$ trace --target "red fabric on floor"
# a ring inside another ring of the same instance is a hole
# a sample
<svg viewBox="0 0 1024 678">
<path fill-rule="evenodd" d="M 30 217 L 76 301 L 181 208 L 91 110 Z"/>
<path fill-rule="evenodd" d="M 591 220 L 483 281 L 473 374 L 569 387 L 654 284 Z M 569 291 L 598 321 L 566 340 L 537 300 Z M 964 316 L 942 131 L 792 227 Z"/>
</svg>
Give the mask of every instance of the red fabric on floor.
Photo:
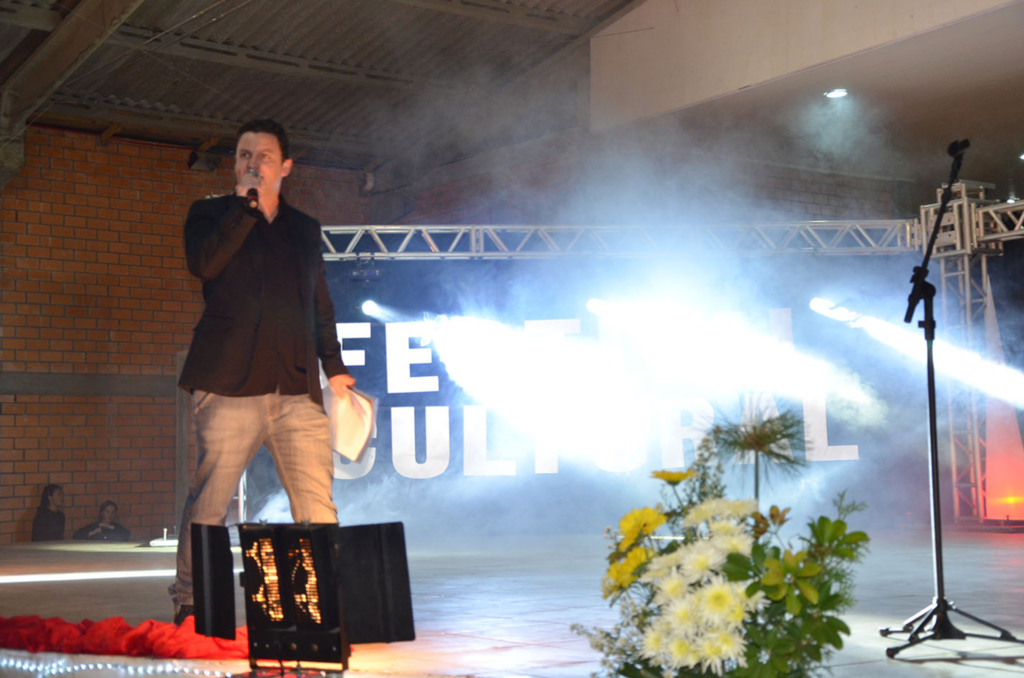
<svg viewBox="0 0 1024 678">
<path fill-rule="evenodd" d="M 180 627 L 170 623 L 148 620 L 135 627 L 130 626 L 121 616 L 94 622 L 87 620 L 74 624 L 58 618 L 43 619 L 37 616 L 20 616 L 0 619 L 0 647 L 38 652 L 55 652 L 71 654 L 92 654 L 181 659 L 248 659 L 247 627 L 236 628 L 236 640 L 228 640 L 195 634 L 194 617 L 188 617 Z"/>
</svg>

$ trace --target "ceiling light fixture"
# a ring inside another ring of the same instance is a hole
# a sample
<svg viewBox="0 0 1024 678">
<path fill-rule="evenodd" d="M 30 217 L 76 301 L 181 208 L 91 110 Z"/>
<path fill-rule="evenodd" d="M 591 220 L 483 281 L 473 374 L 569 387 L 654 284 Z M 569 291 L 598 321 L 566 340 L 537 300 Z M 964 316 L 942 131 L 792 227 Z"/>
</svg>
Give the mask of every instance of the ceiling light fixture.
<svg viewBox="0 0 1024 678">
<path fill-rule="evenodd" d="M 845 97 L 848 95 L 848 91 L 844 88 L 837 88 L 828 91 L 824 93 L 824 96 L 831 99 L 836 99 Z"/>
</svg>

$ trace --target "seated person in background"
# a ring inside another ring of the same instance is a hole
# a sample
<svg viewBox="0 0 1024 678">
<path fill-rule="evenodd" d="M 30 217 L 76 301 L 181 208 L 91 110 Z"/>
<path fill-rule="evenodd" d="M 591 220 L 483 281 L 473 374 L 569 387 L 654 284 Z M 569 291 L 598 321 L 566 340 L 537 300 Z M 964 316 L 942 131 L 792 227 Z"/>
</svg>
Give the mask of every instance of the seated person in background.
<svg viewBox="0 0 1024 678">
<path fill-rule="evenodd" d="M 117 522 L 117 503 L 107 500 L 100 505 L 99 512 L 99 520 L 79 529 L 74 533 L 73 538 L 77 540 L 118 541 L 126 541 L 130 539 L 130 531 Z"/>
<path fill-rule="evenodd" d="M 64 539 L 65 521 L 65 516 L 62 510 L 64 499 L 64 493 L 62 487 L 56 484 L 49 484 L 43 489 L 39 506 L 33 520 L 31 541 L 52 541 Z"/>
</svg>

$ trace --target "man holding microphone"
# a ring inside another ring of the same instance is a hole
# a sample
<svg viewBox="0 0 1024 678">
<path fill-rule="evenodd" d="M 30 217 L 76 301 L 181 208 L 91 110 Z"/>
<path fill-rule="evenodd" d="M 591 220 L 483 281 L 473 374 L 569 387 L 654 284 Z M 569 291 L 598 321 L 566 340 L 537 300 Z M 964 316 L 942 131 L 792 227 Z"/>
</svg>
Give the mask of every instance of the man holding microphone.
<svg viewBox="0 0 1024 678">
<path fill-rule="evenodd" d="M 285 129 L 272 120 L 253 120 L 239 129 L 235 155 L 235 194 L 193 202 L 186 219 L 184 240 L 188 270 L 202 281 L 204 305 L 178 385 L 191 393 L 198 463 L 180 524 L 176 581 L 169 589 L 175 603 L 175 624 L 193 613 L 191 523 L 222 525 L 241 476 L 261 445 L 271 453 L 295 522 L 337 523 L 337 511 L 332 498 L 333 467 L 328 418 L 324 411 L 318 361 L 322 364 L 334 394 L 344 399 L 355 382 L 342 362 L 333 309 L 324 274 L 320 223 L 286 203 L 280 186 L 293 167 Z"/>
</svg>

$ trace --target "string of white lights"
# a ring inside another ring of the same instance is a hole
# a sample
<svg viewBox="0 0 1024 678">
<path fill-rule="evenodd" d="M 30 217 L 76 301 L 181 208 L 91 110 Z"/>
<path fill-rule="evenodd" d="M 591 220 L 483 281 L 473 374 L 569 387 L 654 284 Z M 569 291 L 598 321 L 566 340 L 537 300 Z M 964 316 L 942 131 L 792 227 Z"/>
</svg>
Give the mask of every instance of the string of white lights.
<svg viewBox="0 0 1024 678">
<path fill-rule="evenodd" d="M 7 676 L 17 675 L 32 676 L 36 678 L 103 672 L 106 676 L 111 672 L 118 672 L 127 676 L 170 675 L 183 675 L 202 676 L 210 678 L 223 678 L 231 676 L 232 672 L 185 664 L 174 661 L 155 662 L 147 659 L 144 663 L 118 662 L 95 660 L 83 660 L 73 655 L 34 655 L 25 651 L 2 650 L 0 654 L 0 674 Z"/>
</svg>

